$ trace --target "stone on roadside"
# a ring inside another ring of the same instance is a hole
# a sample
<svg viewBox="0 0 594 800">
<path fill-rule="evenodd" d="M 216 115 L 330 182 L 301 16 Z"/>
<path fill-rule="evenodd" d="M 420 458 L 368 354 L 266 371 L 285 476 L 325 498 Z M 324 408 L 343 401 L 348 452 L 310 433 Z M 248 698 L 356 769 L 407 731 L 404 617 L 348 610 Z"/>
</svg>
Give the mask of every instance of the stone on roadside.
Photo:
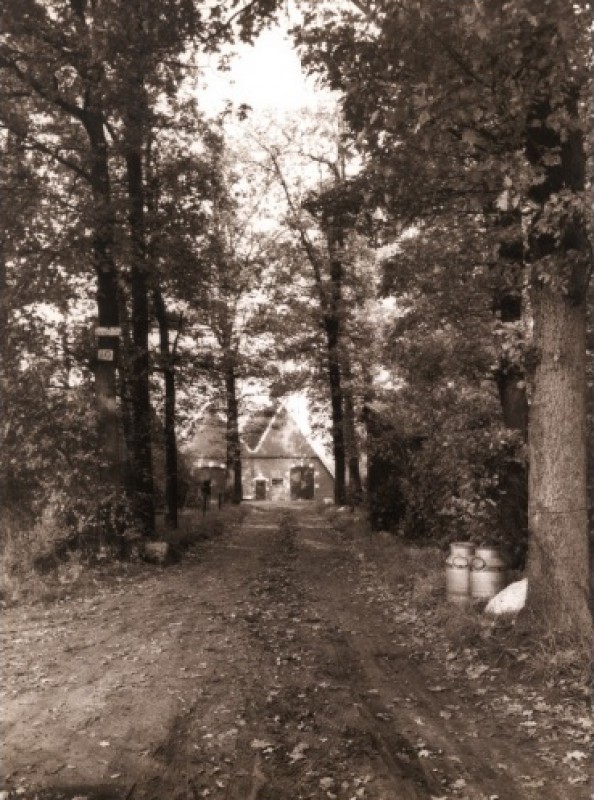
<svg viewBox="0 0 594 800">
<path fill-rule="evenodd" d="M 169 543 L 165 541 L 156 540 L 154 541 L 147 541 L 144 545 L 144 558 L 151 563 L 162 565 L 165 563 L 169 555 Z"/>
</svg>

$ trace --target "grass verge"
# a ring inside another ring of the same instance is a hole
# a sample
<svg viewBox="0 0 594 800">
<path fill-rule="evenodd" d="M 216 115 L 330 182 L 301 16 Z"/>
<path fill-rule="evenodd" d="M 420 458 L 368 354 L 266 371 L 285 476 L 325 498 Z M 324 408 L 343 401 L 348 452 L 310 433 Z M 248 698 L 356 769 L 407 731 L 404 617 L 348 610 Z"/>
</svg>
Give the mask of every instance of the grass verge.
<svg viewBox="0 0 594 800">
<path fill-rule="evenodd" d="M 98 583 L 132 574 L 147 568 L 145 564 L 133 557 L 125 561 L 118 559 L 116 553 L 100 548 L 90 559 L 80 550 L 65 546 L 64 533 L 45 519 L 32 527 L 14 516 L 2 520 L 2 537 L 0 543 L 0 607 L 8 607 L 26 603 L 47 603 L 85 593 Z M 157 516 L 156 527 L 157 536 L 168 545 L 172 561 L 180 560 L 186 551 L 207 540 L 223 535 L 240 523 L 248 512 L 242 507 L 228 506 L 220 510 L 214 509 L 203 515 L 201 510 L 181 511 L 178 529 L 173 530 L 166 527 L 162 515 Z"/>
<path fill-rule="evenodd" d="M 591 683 L 591 648 L 588 636 L 573 638 L 548 630 L 545 622 L 526 610 L 519 614 L 494 617 L 484 613 L 485 602 L 471 602 L 461 605 L 448 602 L 445 590 L 445 550 L 432 546 L 414 546 L 387 532 L 371 533 L 368 523 L 360 513 L 336 512 L 331 510 L 327 517 L 331 525 L 347 540 L 351 540 L 363 558 L 372 561 L 386 583 L 443 638 L 452 652 L 473 648 L 481 659 L 508 672 L 511 679 L 521 676 L 524 680 L 551 684 L 570 683 L 587 694 Z"/>
</svg>

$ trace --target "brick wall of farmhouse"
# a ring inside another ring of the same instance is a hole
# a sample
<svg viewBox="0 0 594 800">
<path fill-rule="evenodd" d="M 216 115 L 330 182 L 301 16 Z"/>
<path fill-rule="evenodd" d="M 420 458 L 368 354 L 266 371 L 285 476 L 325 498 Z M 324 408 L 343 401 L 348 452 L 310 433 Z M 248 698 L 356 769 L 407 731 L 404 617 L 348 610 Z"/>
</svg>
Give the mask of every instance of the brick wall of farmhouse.
<svg viewBox="0 0 594 800">
<path fill-rule="evenodd" d="M 333 497 L 333 478 L 317 457 L 306 458 L 292 457 L 278 457 L 264 458 L 254 457 L 244 457 L 242 478 L 244 499 L 255 499 L 255 480 L 266 480 L 266 500 L 290 500 L 290 472 L 292 467 L 305 466 L 312 466 L 314 470 L 314 499 L 319 500 Z"/>
</svg>

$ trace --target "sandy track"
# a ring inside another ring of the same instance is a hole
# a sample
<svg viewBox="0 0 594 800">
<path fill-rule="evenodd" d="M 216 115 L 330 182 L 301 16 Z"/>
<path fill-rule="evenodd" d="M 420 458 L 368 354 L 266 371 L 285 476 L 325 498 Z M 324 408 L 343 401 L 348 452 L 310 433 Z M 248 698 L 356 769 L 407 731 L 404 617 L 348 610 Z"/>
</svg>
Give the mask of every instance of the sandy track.
<svg viewBox="0 0 594 800">
<path fill-rule="evenodd" d="M 461 681 L 448 670 L 442 651 L 422 641 L 377 570 L 314 513 L 303 509 L 289 516 L 282 509 L 252 510 L 242 528 L 202 546 L 178 566 L 148 570 L 83 600 L 5 613 L 3 706 L 5 787 L 8 797 L 116 799 L 223 798 L 230 800 L 296 800 L 300 798 L 391 800 L 452 797 L 470 800 L 504 800 L 586 798 L 586 785 L 567 782 L 577 771 L 560 757 L 573 744 L 557 741 L 558 759 L 541 757 L 538 733 L 510 719 L 507 707 L 496 703 L 506 687 Z"/>
</svg>

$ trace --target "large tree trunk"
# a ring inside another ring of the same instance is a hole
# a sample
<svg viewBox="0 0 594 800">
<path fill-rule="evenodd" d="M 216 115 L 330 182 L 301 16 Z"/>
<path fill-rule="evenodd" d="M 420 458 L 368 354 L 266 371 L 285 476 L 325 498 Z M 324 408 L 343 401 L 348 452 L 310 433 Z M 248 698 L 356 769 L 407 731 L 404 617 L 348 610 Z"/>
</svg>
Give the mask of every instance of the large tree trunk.
<svg viewBox="0 0 594 800">
<path fill-rule="evenodd" d="M 128 215 L 130 234 L 130 241 L 132 316 L 132 342 L 130 388 L 134 422 L 133 442 L 134 486 L 134 503 L 136 515 L 145 535 L 153 536 L 155 528 L 154 488 L 152 456 L 152 416 L 149 385 L 150 369 L 148 340 L 150 327 L 148 295 L 149 279 L 146 261 L 146 236 L 145 231 L 142 144 L 142 125 L 143 119 L 141 95 L 143 86 L 139 83 L 137 95 L 133 98 L 127 123 L 125 148 L 128 197 Z"/>
<path fill-rule="evenodd" d="M 98 417 L 98 434 L 105 481 L 120 485 L 122 479 L 121 470 L 121 457 L 120 428 L 116 386 L 116 361 L 119 345 L 119 337 L 99 336 L 97 340 L 97 359 L 95 367 L 95 389 Z M 115 297 L 117 293 L 117 283 L 111 273 L 98 273 L 97 292 L 98 320 L 100 327 L 118 327 L 119 319 Z"/>
<path fill-rule="evenodd" d="M 176 398 L 175 371 L 172 354 L 163 366 L 164 372 L 165 401 L 164 420 L 165 466 L 165 492 L 167 513 L 166 514 L 166 523 L 175 530 L 178 526 L 179 488 L 177 440 L 175 426 Z"/>
<path fill-rule="evenodd" d="M 95 270 L 97 278 L 97 302 L 99 326 L 105 328 L 119 328 L 119 283 L 113 254 L 115 243 L 115 221 L 111 195 L 107 145 L 102 118 L 99 113 L 89 112 L 82 119 L 89 139 L 91 152 L 91 185 L 93 200 L 93 227 L 92 246 Z M 95 363 L 95 389 L 98 419 L 97 424 L 104 482 L 120 485 L 122 481 L 122 451 L 120 439 L 120 425 L 116 386 L 116 373 L 119 345 L 119 335 L 113 336 L 98 336 L 97 341 L 97 355 Z"/>
<path fill-rule="evenodd" d="M 157 287 L 153 292 L 154 307 L 159 329 L 159 339 L 161 363 L 164 381 L 164 438 L 165 460 L 165 478 L 166 522 L 171 528 L 178 528 L 179 487 L 178 482 L 178 458 L 176 432 L 176 394 L 175 371 L 175 352 L 172 352 L 169 337 L 169 329 L 165 304 L 161 291 Z"/>
<path fill-rule="evenodd" d="M 344 380 L 343 390 L 344 402 L 344 416 L 345 446 L 348 468 L 348 489 L 349 501 L 354 505 L 361 504 L 363 497 L 363 490 L 360 469 L 359 451 L 355 419 L 355 412 L 352 383 L 353 379 L 349 354 L 344 352 L 342 365 Z"/>
<path fill-rule="evenodd" d="M 346 504 L 346 460 L 344 426 L 344 397 L 342 383 L 341 338 L 342 286 L 342 277 L 343 271 L 341 250 L 343 243 L 342 231 L 331 224 L 326 228 L 330 266 L 330 284 L 326 298 L 324 316 L 324 326 L 327 343 L 328 376 L 331 404 L 332 438 L 335 469 L 334 484 L 334 500 L 337 505 L 342 506 Z"/>
<path fill-rule="evenodd" d="M 239 405 L 237 395 L 235 360 L 232 356 L 226 354 L 224 370 L 227 412 L 227 467 L 233 476 L 232 494 L 231 499 L 234 504 L 240 504 L 243 498 L 242 477 L 241 452 L 239 429 Z"/>
<path fill-rule="evenodd" d="M 528 567 L 530 582 L 529 603 L 553 630 L 590 636 L 592 628 L 588 602 L 589 580 L 589 551 L 587 473 L 586 366 L 587 289 L 591 273 L 592 259 L 585 224 L 578 210 L 560 230 L 535 226 L 529 239 L 530 259 L 533 265 L 532 293 L 535 365 L 529 423 L 529 525 L 530 533 Z M 564 137 L 548 124 L 552 106 L 544 100 L 535 107 L 528 127 L 526 153 L 530 162 L 544 171 L 545 178 L 532 189 L 530 199 L 543 208 L 553 195 L 565 191 L 582 192 L 585 182 L 585 155 L 582 135 L 577 126 Z M 568 99 L 567 112 L 576 119 L 576 103 Z M 546 158 L 559 153 L 561 158 Z"/>
<path fill-rule="evenodd" d="M 112 199 L 107 141 L 105 135 L 105 120 L 98 80 L 103 65 L 94 63 L 90 50 L 84 54 L 90 59 L 81 73 L 85 79 L 84 106 L 73 115 L 84 127 L 90 146 L 90 180 L 93 202 L 92 220 L 90 224 L 93 230 L 92 243 L 94 266 L 97 278 L 97 294 L 98 322 L 100 327 L 119 328 L 120 292 L 114 254 L 115 250 L 115 214 Z M 121 486 L 123 482 L 121 432 L 117 396 L 116 373 L 119 355 L 119 335 L 97 337 L 97 351 L 94 368 L 99 446 L 102 463 L 102 477 L 105 482 Z M 87 3 L 70 1 L 78 36 L 83 41 L 92 41 L 92 36 L 85 13 Z"/>
<path fill-rule="evenodd" d="M 537 363 L 534 376 L 529 433 L 529 514 L 530 540 L 528 566 L 531 606 L 544 616 L 551 626 L 560 631 L 581 630 L 586 634 L 590 624 L 588 605 L 589 567 L 588 524 L 588 502 L 586 480 L 587 440 L 586 417 L 586 302 L 575 304 L 554 290 L 542 285 L 533 290 L 534 338 L 537 349 Z"/>
<path fill-rule="evenodd" d="M 334 483 L 334 500 L 337 505 L 342 506 L 346 504 L 346 467 L 344 429 L 344 413 L 340 356 L 338 351 L 339 329 L 338 319 L 328 316 L 325 320 L 325 327 L 328 349 L 328 373 L 331 407 L 331 430 L 335 470 Z"/>
<path fill-rule="evenodd" d="M 130 496 L 134 493 L 134 466 L 133 462 L 134 444 L 134 422 L 129 378 L 131 373 L 130 367 L 133 349 L 128 299 L 125 295 L 124 291 L 120 290 L 119 305 L 119 315 L 122 332 L 119 345 L 119 351 L 118 392 L 120 400 L 120 412 L 122 427 L 124 447 L 124 455 L 122 459 L 123 482 Z"/>
</svg>

